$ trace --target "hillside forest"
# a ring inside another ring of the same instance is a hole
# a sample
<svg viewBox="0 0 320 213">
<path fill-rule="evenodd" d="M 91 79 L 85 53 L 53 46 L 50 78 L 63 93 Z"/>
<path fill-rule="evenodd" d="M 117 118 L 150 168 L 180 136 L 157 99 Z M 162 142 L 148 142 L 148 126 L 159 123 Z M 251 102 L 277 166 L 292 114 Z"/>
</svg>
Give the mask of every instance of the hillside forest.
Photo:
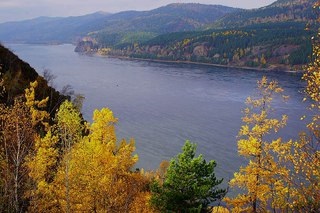
<svg viewBox="0 0 320 213">
<path fill-rule="evenodd" d="M 175 3 L 147 11 L 124 11 L 116 13 L 97 12 L 92 14 L 70 17 L 40 17 L 28 20 L 13 22 L 0 23 L 0 41 L 8 43 L 55 44 L 72 43 L 76 45 L 75 52 L 133 59 L 156 60 L 184 63 L 202 63 L 223 66 L 265 70 L 303 70 L 303 66 L 307 65 L 310 61 L 309 57 L 312 47 L 310 37 L 318 32 L 317 13 L 311 8 L 317 0 L 278 0 L 267 6 L 255 9 L 245 9 L 235 8 L 218 5 L 209 5 L 193 3 Z"/>
<path fill-rule="evenodd" d="M 116 30 L 112 31 L 106 29 L 89 33 L 78 43 L 75 51 L 117 57 L 195 63 L 199 63 L 212 64 L 220 66 L 229 66 L 255 69 L 276 70 L 300 70 L 310 61 L 308 56 L 312 48 L 311 43 L 309 38 L 316 33 L 316 15 L 311 8 L 315 1 L 296 0 L 284 1 L 279 0 L 272 4 L 262 8 L 251 10 L 236 10 L 228 13 L 209 24 L 192 30 L 172 30 L 165 32 L 153 31 L 142 24 L 136 26 L 134 30 L 125 28 L 121 31 Z M 155 21 L 152 26 L 158 26 Z M 192 15 L 195 11 L 189 11 Z"/>
<path fill-rule="evenodd" d="M 50 86 L 50 73 L 40 76 L 26 63 L 22 61 L 6 48 L 0 45 L 0 177 L 0 212 L 137 212 L 141 213 L 160 212 L 320 212 L 320 206 L 320 78 L 320 38 L 319 33 L 311 38 L 310 60 L 304 70 L 303 79 L 306 83 L 305 92 L 305 100 L 310 104 L 309 108 L 311 117 L 302 117 L 308 121 L 306 130 L 296 134 L 298 139 L 285 141 L 277 135 L 278 130 L 286 125 L 288 116 L 274 117 L 272 105 L 273 100 L 279 98 L 286 100 L 285 92 L 277 82 L 263 77 L 256 85 L 257 95 L 247 98 L 237 142 L 239 155 L 246 159 L 247 164 L 240 167 L 228 184 L 227 189 L 222 186 L 224 179 L 215 175 L 216 165 L 220 163 L 213 160 L 208 161 L 201 155 L 196 155 L 196 144 L 186 141 L 180 152 L 173 158 L 162 162 L 154 172 L 134 167 L 139 159 L 135 152 L 135 142 L 117 138 L 114 125 L 118 122 L 111 109 L 105 108 L 94 110 L 91 123 L 84 120 L 81 114 L 83 97 L 66 91 L 60 93 Z M 234 30 L 229 32 L 215 32 L 215 38 L 228 37 L 230 42 L 238 36 L 250 38 L 253 34 Z M 238 193 L 233 196 L 227 192 L 230 187 Z M 320 3 L 316 2 L 313 7 L 319 11 Z M 186 37 L 185 47 L 189 44 Z M 259 42 L 254 39 L 247 42 Z"/>
</svg>

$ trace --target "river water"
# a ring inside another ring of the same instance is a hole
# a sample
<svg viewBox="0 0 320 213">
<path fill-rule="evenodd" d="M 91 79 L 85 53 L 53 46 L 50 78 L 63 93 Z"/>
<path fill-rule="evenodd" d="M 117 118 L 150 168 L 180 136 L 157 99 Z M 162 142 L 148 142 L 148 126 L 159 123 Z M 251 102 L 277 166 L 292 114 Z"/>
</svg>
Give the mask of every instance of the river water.
<svg viewBox="0 0 320 213">
<path fill-rule="evenodd" d="M 285 103 L 279 100 L 275 100 L 275 117 L 284 113 L 289 116 L 289 122 L 286 128 L 279 133 L 284 139 L 297 138 L 298 131 L 304 128 L 304 124 L 299 118 L 306 113 L 306 105 L 302 102 L 303 96 L 302 92 L 304 84 L 301 80 L 301 74 L 286 72 L 267 72 L 215 67 L 211 66 L 124 60 L 112 58 L 86 56 L 73 52 L 74 46 L 68 44 L 48 46 L 44 45 L 8 44 L 11 50 L 37 70 L 41 74 L 44 69 L 49 69 L 56 77 L 54 85 L 59 89 L 68 84 L 72 86 L 76 92 L 85 95 L 85 100 L 83 110 L 84 117 L 90 121 L 94 109 L 109 107 L 119 119 L 117 126 L 118 138 L 135 139 L 136 143 L 136 152 L 139 156 L 139 162 L 136 166 L 148 169 L 156 169 L 162 160 L 169 159 L 179 153 L 186 139 L 198 144 L 198 150 L 207 160 L 215 159 L 218 165 L 216 171 L 218 176 L 229 180 L 244 161 L 237 153 L 237 135 L 241 125 L 241 118 L 245 100 L 247 96 L 254 95 L 256 83 L 264 74 L 270 79 L 277 80 L 291 98 Z"/>
</svg>

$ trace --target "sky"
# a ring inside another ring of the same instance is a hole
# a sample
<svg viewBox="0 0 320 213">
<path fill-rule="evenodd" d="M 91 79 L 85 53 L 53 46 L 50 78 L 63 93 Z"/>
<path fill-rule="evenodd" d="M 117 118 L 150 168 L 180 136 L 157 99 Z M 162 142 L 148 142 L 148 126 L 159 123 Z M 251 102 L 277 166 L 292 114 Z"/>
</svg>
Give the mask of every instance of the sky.
<svg viewBox="0 0 320 213">
<path fill-rule="evenodd" d="M 129 10 L 136 10 L 140 11 L 152 9 L 172 3 L 191 3 L 214 4 L 218 4 L 222 5 L 249 9 L 262 7 L 270 4 L 276 0 L 118 0 L 114 1 L 108 0 L 0 0 L 0 23 L 9 21 L 13 21 L 29 19 L 41 16 L 49 16 L 53 17 L 62 16 L 64 17 L 69 16 L 76 16 L 83 15 L 99 11 L 109 12 L 114 13 Z"/>
</svg>

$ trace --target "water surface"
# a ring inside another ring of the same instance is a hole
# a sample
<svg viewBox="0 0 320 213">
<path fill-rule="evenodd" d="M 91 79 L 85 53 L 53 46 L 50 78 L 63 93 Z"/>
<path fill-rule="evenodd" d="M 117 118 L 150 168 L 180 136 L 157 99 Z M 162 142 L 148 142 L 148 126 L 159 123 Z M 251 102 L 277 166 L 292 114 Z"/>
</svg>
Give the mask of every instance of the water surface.
<svg viewBox="0 0 320 213">
<path fill-rule="evenodd" d="M 50 46 L 12 44 L 8 46 L 20 57 L 31 65 L 40 73 L 49 68 L 56 77 L 54 86 L 61 88 L 69 83 L 77 93 L 84 94 L 86 98 L 84 104 L 83 112 L 86 119 L 90 120 L 94 109 L 105 107 L 109 107 L 119 119 L 117 126 L 118 138 L 135 139 L 139 162 L 137 166 L 147 169 L 156 169 L 162 160 L 168 159 L 180 152 L 185 140 L 188 139 L 198 144 L 198 153 L 202 153 L 208 160 L 213 159 L 217 161 L 218 167 L 216 171 L 219 177 L 223 177 L 228 181 L 244 160 L 237 155 L 236 137 L 241 125 L 241 110 L 245 107 L 244 102 L 247 96 L 255 94 L 254 89 L 257 81 L 264 75 L 271 79 L 277 80 L 291 98 L 286 104 L 276 99 L 275 106 L 275 115 L 286 113 L 289 117 L 289 123 L 286 129 L 280 132 L 281 136 L 285 138 L 296 138 L 298 130 L 302 129 L 304 124 L 300 121 L 300 117 L 305 113 L 305 104 L 301 103 L 303 86 L 300 74 L 281 72 L 265 72 L 195 65 L 124 60 L 100 57 L 91 57 L 73 52 L 74 46 L 68 45 Z"/>
</svg>

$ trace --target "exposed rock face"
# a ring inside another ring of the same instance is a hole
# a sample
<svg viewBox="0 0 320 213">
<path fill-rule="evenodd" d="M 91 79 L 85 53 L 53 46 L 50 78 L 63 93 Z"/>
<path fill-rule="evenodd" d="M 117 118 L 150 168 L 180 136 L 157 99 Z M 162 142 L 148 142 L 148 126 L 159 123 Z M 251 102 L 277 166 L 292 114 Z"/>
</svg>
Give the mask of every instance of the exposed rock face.
<svg viewBox="0 0 320 213">
<path fill-rule="evenodd" d="M 203 45 L 200 45 L 196 46 L 193 50 L 193 54 L 196 56 L 207 56 L 208 52 L 207 48 Z"/>
<path fill-rule="evenodd" d="M 74 51 L 77 52 L 90 52 L 96 49 L 97 49 L 95 44 L 91 41 L 80 41 L 77 45 Z"/>
<path fill-rule="evenodd" d="M 280 46 L 273 51 L 273 54 L 276 55 L 287 55 L 294 51 L 298 49 L 300 47 L 297 45 L 282 45 Z"/>
<path fill-rule="evenodd" d="M 154 45 L 156 46 L 152 46 L 149 48 L 149 52 L 152 53 L 158 53 L 161 49 L 162 48 L 158 45 Z"/>
</svg>

